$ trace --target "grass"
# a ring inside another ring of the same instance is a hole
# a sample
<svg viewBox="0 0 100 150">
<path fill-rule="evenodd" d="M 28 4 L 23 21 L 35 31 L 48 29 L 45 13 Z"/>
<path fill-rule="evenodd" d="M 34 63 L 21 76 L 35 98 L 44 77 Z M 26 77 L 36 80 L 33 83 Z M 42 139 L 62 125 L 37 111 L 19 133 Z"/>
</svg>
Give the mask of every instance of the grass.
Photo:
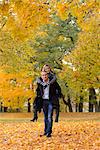
<svg viewBox="0 0 100 150">
<path fill-rule="evenodd" d="M 64 122 L 77 121 L 75 122 L 80 121 L 88 121 L 86 120 L 90 121 L 90 120 L 92 121 L 96 121 L 100 122 L 100 113 L 60 113 L 60 116 L 59 121 L 66 121 Z M 0 122 L 30 122 L 30 121 L 32 118 L 33 117 L 33 113 L 0 113 Z M 39 113 L 39 117 L 38 122 L 42 122 L 43 120 L 43 113 L 41 113 L 40 115 Z M 55 113 L 54 116 L 55 118 Z"/>
</svg>

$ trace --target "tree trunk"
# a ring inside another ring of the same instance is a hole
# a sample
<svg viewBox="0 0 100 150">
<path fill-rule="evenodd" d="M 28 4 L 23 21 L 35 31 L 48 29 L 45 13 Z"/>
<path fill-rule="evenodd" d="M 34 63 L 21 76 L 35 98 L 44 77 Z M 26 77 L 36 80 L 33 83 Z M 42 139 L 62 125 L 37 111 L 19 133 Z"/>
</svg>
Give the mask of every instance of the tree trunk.
<svg viewBox="0 0 100 150">
<path fill-rule="evenodd" d="M 100 102 L 99 100 L 98 111 L 99 113 L 100 111 Z"/>
<path fill-rule="evenodd" d="M 78 112 L 78 104 L 76 102 L 75 111 L 76 112 Z"/>
<path fill-rule="evenodd" d="M 96 100 L 95 107 L 95 112 L 99 112 L 99 104 Z"/>
<path fill-rule="evenodd" d="M 80 100 L 79 107 L 79 112 L 83 112 L 83 98 L 84 97 L 80 96 Z"/>
<path fill-rule="evenodd" d="M 93 105 L 90 101 L 89 104 L 89 112 L 93 112 Z"/>
<path fill-rule="evenodd" d="M 93 87 L 89 89 L 89 112 L 93 112 L 94 101 L 95 103 L 96 101 L 96 93 L 94 88 Z"/>
<path fill-rule="evenodd" d="M 68 102 L 69 112 L 73 112 L 72 106 L 71 103 L 70 95 L 68 93 Z"/>
<path fill-rule="evenodd" d="M 100 100 L 98 103 L 96 100 L 95 107 L 95 112 L 100 112 Z"/>
<path fill-rule="evenodd" d="M 66 101 L 63 96 L 63 100 L 64 104 L 68 106 L 69 108 L 69 112 L 73 112 L 72 106 L 71 103 L 70 95 L 68 93 L 68 100 Z"/>
<path fill-rule="evenodd" d="M 2 103 L 1 101 L 1 107 L 0 112 L 3 112 L 3 108 Z"/>
<path fill-rule="evenodd" d="M 7 108 L 9 107 L 4 107 L 4 112 L 7 112 Z"/>
<path fill-rule="evenodd" d="M 31 112 L 31 109 L 30 98 L 28 100 L 28 112 Z"/>
</svg>

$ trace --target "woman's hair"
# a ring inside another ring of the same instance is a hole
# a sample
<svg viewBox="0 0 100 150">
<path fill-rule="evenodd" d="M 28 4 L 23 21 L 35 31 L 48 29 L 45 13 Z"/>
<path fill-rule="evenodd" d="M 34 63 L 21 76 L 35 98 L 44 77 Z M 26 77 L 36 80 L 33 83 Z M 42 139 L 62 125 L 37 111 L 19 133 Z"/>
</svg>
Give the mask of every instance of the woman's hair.
<svg viewBox="0 0 100 150">
<path fill-rule="evenodd" d="M 45 71 L 45 67 L 47 67 L 51 70 L 49 71 L 52 71 L 50 65 L 49 64 L 45 64 L 41 69 L 41 71 Z"/>
</svg>

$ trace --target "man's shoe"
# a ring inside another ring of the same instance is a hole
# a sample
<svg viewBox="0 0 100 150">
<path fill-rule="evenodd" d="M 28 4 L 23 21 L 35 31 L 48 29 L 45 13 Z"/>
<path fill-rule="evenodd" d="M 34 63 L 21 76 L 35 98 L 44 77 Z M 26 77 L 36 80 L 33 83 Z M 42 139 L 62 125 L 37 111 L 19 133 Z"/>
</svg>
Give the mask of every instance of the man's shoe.
<svg viewBox="0 0 100 150">
<path fill-rule="evenodd" d="M 42 134 L 44 135 L 48 134 L 46 133 Z"/>
<path fill-rule="evenodd" d="M 45 136 L 47 134 L 45 133 L 43 134 L 41 134 L 40 137 Z"/>
<path fill-rule="evenodd" d="M 51 134 L 46 134 L 46 137 L 51 137 Z"/>
</svg>

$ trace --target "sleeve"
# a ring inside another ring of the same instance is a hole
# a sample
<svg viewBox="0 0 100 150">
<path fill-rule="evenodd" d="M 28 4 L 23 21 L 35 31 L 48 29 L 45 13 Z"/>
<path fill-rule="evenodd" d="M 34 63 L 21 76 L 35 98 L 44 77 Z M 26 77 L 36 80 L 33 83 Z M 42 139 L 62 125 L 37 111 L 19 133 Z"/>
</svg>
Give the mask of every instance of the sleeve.
<svg viewBox="0 0 100 150">
<path fill-rule="evenodd" d="M 39 84 L 41 83 L 37 83 L 37 87 L 36 92 L 37 97 L 40 97 L 41 95 L 40 87 Z"/>
<path fill-rule="evenodd" d="M 62 93 L 60 85 L 56 82 L 56 93 L 59 98 L 61 98 L 63 94 Z"/>
<path fill-rule="evenodd" d="M 52 73 L 51 72 L 49 77 L 50 81 L 49 84 L 52 84 L 56 81 L 57 77 L 56 79 L 56 74 Z"/>
<path fill-rule="evenodd" d="M 38 83 L 44 86 L 46 85 L 42 80 L 42 79 L 43 78 L 39 77 L 36 79 L 37 83 Z"/>
</svg>

